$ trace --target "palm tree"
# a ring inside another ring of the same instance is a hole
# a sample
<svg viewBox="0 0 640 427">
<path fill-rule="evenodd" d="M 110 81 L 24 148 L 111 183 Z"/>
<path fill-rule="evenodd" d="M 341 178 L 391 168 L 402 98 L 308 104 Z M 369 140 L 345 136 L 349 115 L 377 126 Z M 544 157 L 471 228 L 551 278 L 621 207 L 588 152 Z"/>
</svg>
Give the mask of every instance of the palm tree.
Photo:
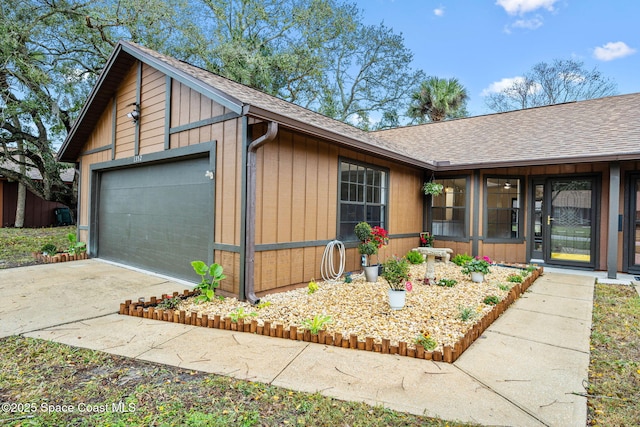
<svg viewBox="0 0 640 427">
<path fill-rule="evenodd" d="M 431 76 L 425 81 L 421 83 L 419 90 L 412 94 L 412 101 L 409 107 L 408 116 L 418 120 L 421 124 L 429 120 L 434 122 L 454 118 L 465 117 L 469 114 L 466 109 L 466 103 L 468 99 L 468 95 L 466 90 L 459 82 L 456 78 L 446 79 Z"/>
</svg>

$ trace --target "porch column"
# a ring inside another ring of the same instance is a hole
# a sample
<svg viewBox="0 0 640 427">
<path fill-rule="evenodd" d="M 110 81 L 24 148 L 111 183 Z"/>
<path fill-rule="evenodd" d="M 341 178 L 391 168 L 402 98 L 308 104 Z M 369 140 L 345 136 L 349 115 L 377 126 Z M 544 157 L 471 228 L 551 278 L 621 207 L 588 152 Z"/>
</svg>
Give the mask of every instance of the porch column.
<svg viewBox="0 0 640 427">
<path fill-rule="evenodd" d="M 616 162 L 610 164 L 609 171 L 609 214 L 607 250 L 607 266 L 608 278 L 613 279 L 617 279 L 618 251 L 618 224 L 620 196 L 620 164 Z"/>
</svg>

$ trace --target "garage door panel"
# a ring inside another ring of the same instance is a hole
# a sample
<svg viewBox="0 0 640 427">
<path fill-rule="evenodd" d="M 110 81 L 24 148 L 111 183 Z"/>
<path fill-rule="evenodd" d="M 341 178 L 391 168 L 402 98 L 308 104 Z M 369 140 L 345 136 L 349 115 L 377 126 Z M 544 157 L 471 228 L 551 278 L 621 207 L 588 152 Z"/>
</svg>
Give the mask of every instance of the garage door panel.
<svg viewBox="0 0 640 427">
<path fill-rule="evenodd" d="M 104 172 L 101 177 L 98 214 L 98 257 L 193 281 L 197 280 L 190 265 L 191 260 L 201 259 L 206 261 L 209 257 L 209 246 L 213 232 L 213 182 L 204 174 L 209 167 L 209 158 L 199 158 L 170 163 L 143 166 L 127 169 Z"/>
</svg>

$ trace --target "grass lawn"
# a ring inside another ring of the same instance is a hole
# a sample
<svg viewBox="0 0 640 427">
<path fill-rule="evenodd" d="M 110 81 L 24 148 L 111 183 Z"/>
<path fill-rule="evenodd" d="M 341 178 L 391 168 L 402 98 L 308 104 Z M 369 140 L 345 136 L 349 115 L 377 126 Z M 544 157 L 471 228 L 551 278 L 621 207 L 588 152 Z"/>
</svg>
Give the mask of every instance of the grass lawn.
<svg viewBox="0 0 640 427">
<path fill-rule="evenodd" d="M 640 426 L 640 298 L 633 287 L 597 284 L 595 294 L 591 343 L 591 351 L 588 388 L 587 386 L 589 424 L 596 426 Z"/>
<path fill-rule="evenodd" d="M 43 245 L 51 243 L 61 250 L 65 249 L 70 245 L 66 235 L 71 232 L 76 233 L 76 226 L 67 226 L 65 227 L 33 228 L 16 229 L 18 228 L 0 228 L 0 269 L 14 267 L 37 264 L 37 262 L 31 253 L 39 251 Z"/>
<path fill-rule="evenodd" d="M 0 341 L 3 351 L 0 357 L 0 401 L 15 403 L 15 408 L 9 407 L 0 412 L 0 424 L 4 426 L 41 426 L 64 425 L 87 426 L 103 425 L 120 426 L 277 426 L 285 425 L 298 426 L 312 425 L 317 426 L 470 426 L 397 412 L 360 403 L 344 402 L 317 394 L 302 393 L 254 382 L 241 381 L 221 376 L 154 364 L 40 340 L 18 337 L 9 337 Z"/>
</svg>

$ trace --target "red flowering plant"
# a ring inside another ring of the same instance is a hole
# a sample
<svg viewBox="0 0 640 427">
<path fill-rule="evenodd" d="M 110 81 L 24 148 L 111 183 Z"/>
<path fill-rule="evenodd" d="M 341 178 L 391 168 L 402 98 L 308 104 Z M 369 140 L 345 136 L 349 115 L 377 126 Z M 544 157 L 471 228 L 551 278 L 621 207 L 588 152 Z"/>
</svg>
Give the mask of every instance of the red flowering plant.
<svg viewBox="0 0 640 427">
<path fill-rule="evenodd" d="M 423 247 L 433 247 L 433 245 L 434 237 L 428 232 L 424 232 L 420 233 L 420 246 Z"/>
<path fill-rule="evenodd" d="M 374 226 L 371 233 L 372 237 L 371 240 L 375 242 L 379 249 L 387 245 L 389 241 L 388 232 L 383 228 L 378 226 Z"/>
<path fill-rule="evenodd" d="M 371 266 L 370 255 L 378 255 L 378 250 L 388 244 L 388 233 L 384 228 L 377 226 L 372 227 L 366 222 L 360 222 L 355 227 L 354 231 L 357 238 L 362 242 L 358 245 L 359 253 L 366 256 L 366 266 Z"/>
</svg>

